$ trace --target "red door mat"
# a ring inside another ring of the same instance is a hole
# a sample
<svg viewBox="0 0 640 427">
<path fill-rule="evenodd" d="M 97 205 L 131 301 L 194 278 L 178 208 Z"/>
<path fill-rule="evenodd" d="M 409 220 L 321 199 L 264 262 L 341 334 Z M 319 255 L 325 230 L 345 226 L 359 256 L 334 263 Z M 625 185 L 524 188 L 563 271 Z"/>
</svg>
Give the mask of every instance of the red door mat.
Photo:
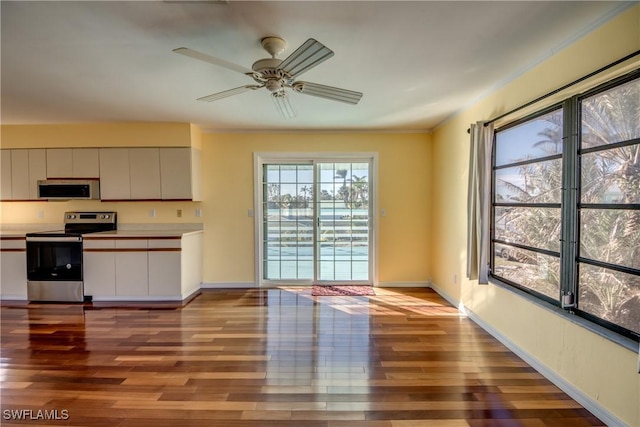
<svg viewBox="0 0 640 427">
<path fill-rule="evenodd" d="M 313 285 L 312 290 L 312 296 L 372 296 L 376 294 L 372 286 L 364 285 Z"/>
</svg>

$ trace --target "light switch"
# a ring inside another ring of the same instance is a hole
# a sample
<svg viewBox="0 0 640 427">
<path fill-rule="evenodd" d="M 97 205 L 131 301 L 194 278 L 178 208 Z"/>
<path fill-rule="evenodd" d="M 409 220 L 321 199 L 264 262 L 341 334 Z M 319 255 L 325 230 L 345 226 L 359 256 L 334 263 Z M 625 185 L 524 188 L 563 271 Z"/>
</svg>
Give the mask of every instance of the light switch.
<svg viewBox="0 0 640 427">
<path fill-rule="evenodd" d="M 250 217 L 254 217 L 254 213 L 253 209 L 249 209 L 247 212 L 247 216 Z"/>
<path fill-rule="evenodd" d="M 383 217 L 387 216 L 386 215 L 386 208 L 385 210 L 384 208 L 380 210 L 380 215 Z"/>
</svg>

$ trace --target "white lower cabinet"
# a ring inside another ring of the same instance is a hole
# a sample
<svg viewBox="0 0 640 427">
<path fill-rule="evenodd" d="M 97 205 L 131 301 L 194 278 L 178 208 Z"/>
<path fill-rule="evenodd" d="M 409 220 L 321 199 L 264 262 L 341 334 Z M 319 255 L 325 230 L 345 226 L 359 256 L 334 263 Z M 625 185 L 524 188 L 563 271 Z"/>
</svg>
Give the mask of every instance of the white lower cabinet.
<svg viewBox="0 0 640 427">
<path fill-rule="evenodd" d="M 115 240 L 98 239 L 96 240 L 84 240 L 83 245 L 83 266 L 84 288 L 84 294 L 91 296 L 105 296 L 112 297 L 116 295 L 115 254 Z"/>
<path fill-rule="evenodd" d="M 84 266 L 85 295 L 92 296 L 95 301 L 120 300 L 147 300 L 151 301 L 172 300 L 182 300 L 199 289 L 201 280 L 201 270 L 185 275 L 182 270 L 186 258 L 199 261 L 201 257 L 201 233 L 187 237 L 187 252 L 182 247 L 183 238 L 178 237 L 156 238 L 124 238 L 120 239 L 96 238 L 84 238 Z"/>
<path fill-rule="evenodd" d="M 92 296 L 116 296 L 115 252 L 85 252 L 83 256 L 84 278 L 84 294 Z"/>
<path fill-rule="evenodd" d="M 1 243 L 0 260 L 0 294 L 2 299 L 27 300 L 27 288 L 25 239 L 2 239 Z"/>
<path fill-rule="evenodd" d="M 148 269 L 149 291 L 149 296 L 171 296 L 179 295 L 180 291 L 180 282 L 181 278 L 180 271 L 180 262 L 181 256 L 180 252 L 148 252 Z"/>
<path fill-rule="evenodd" d="M 137 251 L 135 252 L 116 252 L 115 263 L 116 285 L 116 296 L 130 297 L 148 296 L 148 286 L 147 251 Z"/>
</svg>

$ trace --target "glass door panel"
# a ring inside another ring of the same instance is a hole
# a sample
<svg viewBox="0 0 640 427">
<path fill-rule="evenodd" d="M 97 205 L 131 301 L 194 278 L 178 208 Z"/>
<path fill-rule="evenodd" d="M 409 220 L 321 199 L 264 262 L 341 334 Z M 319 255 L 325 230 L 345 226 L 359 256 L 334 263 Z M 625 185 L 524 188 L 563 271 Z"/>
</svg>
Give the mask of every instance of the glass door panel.
<svg viewBox="0 0 640 427">
<path fill-rule="evenodd" d="M 295 163 L 263 164 L 262 200 L 263 218 L 263 266 L 263 280 L 289 280 L 306 282 L 315 281 L 324 282 L 347 281 L 370 282 L 370 205 L 369 201 L 370 179 L 370 162 L 318 162 L 310 163 Z"/>
<path fill-rule="evenodd" d="M 346 163 L 318 163 L 317 170 L 319 193 L 318 204 L 317 281 L 369 281 L 369 243 L 370 239 L 369 226 L 369 163 Z"/>
<path fill-rule="evenodd" d="M 263 274 L 265 279 L 272 280 L 310 280 L 314 278 L 313 264 L 314 234 L 313 181 L 313 164 L 286 164 L 272 165 L 264 165 L 263 200 L 263 211 L 264 215 L 263 230 Z"/>
</svg>

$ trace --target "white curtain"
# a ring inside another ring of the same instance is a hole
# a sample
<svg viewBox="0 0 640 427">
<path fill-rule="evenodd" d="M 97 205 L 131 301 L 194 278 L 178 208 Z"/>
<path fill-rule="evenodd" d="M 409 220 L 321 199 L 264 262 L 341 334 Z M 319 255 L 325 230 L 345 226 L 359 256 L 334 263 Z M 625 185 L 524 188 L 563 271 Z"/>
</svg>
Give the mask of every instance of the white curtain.
<svg viewBox="0 0 640 427">
<path fill-rule="evenodd" d="M 467 211 L 467 277 L 473 280 L 477 279 L 480 284 L 488 284 L 489 235 L 490 207 L 491 153 L 494 131 L 492 123 L 485 126 L 485 122 L 478 122 L 470 125 L 470 149 L 469 172 Z"/>
</svg>

